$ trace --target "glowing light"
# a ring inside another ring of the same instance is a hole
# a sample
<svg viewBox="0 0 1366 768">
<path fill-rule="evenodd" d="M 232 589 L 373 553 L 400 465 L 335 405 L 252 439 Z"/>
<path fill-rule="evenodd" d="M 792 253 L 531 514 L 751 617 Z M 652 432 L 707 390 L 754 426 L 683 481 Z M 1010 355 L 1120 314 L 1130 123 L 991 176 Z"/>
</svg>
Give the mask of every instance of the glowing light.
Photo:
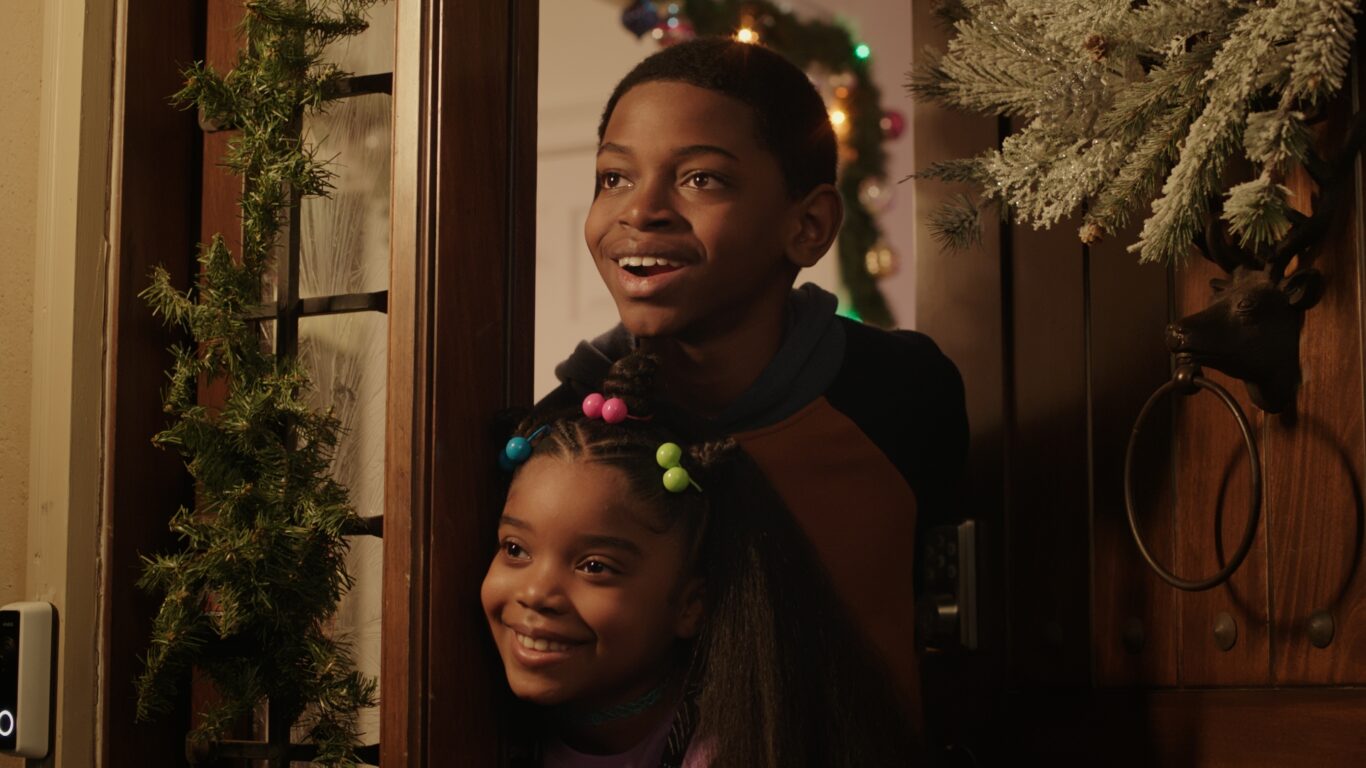
<svg viewBox="0 0 1366 768">
<path fill-rule="evenodd" d="M 837 108 L 829 110 L 829 117 L 832 124 L 837 128 L 845 125 L 848 119 L 848 114 L 841 109 Z"/>
<path fill-rule="evenodd" d="M 654 40 L 662 40 L 664 33 L 662 29 L 657 27 L 650 32 Z"/>
<path fill-rule="evenodd" d="M 857 58 L 861 60 L 865 60 L 869 58 L 871 54 L 871 50 L 869 46 L 861 43 L 855 48 L 854 53 Z"/>
<path fill-rule="evenodd" d="M 680 23 L 678 17 L 670 17 L 667 21 L 667 25 L 672 29 L 678 27 Z"/>
<path fill-rule="evenodd" d="M 755 44 L 759 42 L 759 35 L 755 30 L 749 27 L 742 27 L 735 34 L 734 39 L 739 42 L 749 44 Z"/>
<path fill-rule="evenodd" d="M 842 100 L 849 98 L 849 88 L 845 86 L 839 86 L 834 89 L 835 97 Z"/>
</svg>

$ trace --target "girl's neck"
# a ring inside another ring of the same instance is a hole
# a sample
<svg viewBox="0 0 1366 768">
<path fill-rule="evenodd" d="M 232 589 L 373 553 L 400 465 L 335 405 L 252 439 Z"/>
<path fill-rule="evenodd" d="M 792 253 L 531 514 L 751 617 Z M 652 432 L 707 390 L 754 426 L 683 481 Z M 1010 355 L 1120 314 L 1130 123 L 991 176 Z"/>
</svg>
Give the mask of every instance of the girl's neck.
<svg viewBox="0 0 1366 768">
<path fill-rule="evenodd" d="M 612 707 L 587 711 L 580 709 L 565 712 L 557 719 L 557 735 L 566 744 L 577 751 L 588 754 L 610 755 L 627 751 L 655 733 L 665 720 L 672 717 L 681 697 L 683 683 L 675 676 L 671 676 L 656 689 L 652 689 L 631 700 Z"/>
</svg>

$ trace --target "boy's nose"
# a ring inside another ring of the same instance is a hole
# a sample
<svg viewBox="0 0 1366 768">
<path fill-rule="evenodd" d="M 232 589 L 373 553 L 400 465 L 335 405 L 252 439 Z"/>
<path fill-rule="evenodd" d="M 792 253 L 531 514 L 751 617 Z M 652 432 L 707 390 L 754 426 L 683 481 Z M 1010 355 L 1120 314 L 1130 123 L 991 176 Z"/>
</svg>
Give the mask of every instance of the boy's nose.
<svg viewBox="0 0 1366 768">
<path fill-rule="evenodd" d="M 655 184 L 638 188 L 631 197 L 623 212 L 622 223 L 632 228 L 643 231 L 648 230 L 668 229 L 677 225 L 682 220 L 676 209 L 666 189 L 661 189 L 662 185 Z"/>
</svg>

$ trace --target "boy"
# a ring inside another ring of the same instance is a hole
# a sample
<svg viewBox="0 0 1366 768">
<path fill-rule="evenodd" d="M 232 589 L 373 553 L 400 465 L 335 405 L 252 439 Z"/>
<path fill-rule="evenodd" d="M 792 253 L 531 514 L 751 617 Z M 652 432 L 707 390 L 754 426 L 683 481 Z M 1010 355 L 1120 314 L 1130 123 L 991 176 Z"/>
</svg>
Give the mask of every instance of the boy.
<svg viewBox="0 0 1366 768">
<path fill-rule="evenodd" d="M 584 228 L 590 252 L 619 310 L 621 325 L 578 350 L 555 370 L 562 383 L 545 401 L 570 406 L 597 389 L 609 365 L 639 342 L 661 358 L 662 400 L 705 421 L 717 433 L 732 434 L 760 466 L 812 541 L 838 590 L 912 708 L 919 696 L 914 647 L 913 572 L 916 518 L 944 517 L 943 505 L 966 454 L 967 432 L 962 385 L 955 367 L 926 336 L 911 332 L 884 332 L 835 316 L 836 297 L 810 284 L 792 290 L 799 269 L 814 265 L 833 243 L 843 217 L 842 201 L 835 187 L 836 141 L 824 104 L 804 74 L 778 54 L 757 46 L 707 38 L 673 46 L 644 60 L 616 86 L 601 120 L 595 197 Z"/>
</svg>

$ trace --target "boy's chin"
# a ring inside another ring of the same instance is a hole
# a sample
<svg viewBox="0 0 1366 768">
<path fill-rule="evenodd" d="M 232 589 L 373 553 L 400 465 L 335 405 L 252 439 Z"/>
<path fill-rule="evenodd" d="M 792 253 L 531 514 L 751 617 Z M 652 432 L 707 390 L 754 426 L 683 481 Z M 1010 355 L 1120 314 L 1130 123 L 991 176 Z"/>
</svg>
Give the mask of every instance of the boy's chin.
<svg viewBox="0 0 1366 768">
<path fill-rule="evenodd" d="M 647 311 L 635 311 L 631 308 L 625 308 L 620 313 L 622 325 L 631 336 L 640 339 L 663 337 L 677 337 L 683 335 L 688 327 L 686 321 L 671 312 Z"/>
</svg>

